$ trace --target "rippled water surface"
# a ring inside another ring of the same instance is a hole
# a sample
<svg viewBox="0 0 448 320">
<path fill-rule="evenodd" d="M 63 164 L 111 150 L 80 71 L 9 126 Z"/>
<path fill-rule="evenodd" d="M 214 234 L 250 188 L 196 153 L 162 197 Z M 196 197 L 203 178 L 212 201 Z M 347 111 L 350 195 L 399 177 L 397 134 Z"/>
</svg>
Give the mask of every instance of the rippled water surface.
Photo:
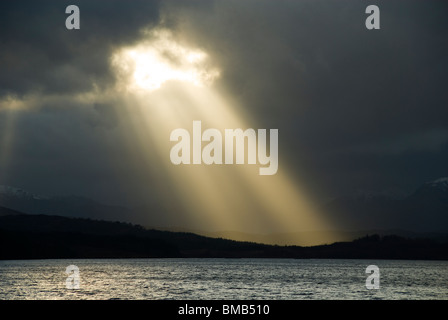
<svg viewBox="0 0 448 320">
<path fill-rule="evenodd" d="M 24 261 L 0 261 L 0 299 L 202 299 L 448 299 L 448 262 L 444 261 L 324 260 L 252 259 L 151 259 L 97 260 L 46 260 Z M 365 272 L 368 265 L 377 265 L 380 270 L 380 290 L 367 290 L 365 286 L 367 276 Z M 66 267 L 71 264 L 78 266 L 80 273 L 80 289 L 72 290 L 66 288 Z"/>
</svg>

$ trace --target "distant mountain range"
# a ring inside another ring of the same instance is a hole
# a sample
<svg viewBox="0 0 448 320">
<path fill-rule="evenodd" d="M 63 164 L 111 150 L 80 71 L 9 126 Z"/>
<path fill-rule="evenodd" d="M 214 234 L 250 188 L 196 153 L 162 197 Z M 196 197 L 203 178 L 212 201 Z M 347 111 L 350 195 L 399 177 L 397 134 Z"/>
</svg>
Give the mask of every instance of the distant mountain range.
<svg viewBox="0 0 448 320">
<path fill-rule="evenodd" d="M 323 206 L 323 211 L 336 221 L 341 221 L 339 228 L 347 230 L 363 230 L 374 229 L 379 230 L 395 229 L 407 230 L 417 232 L 448 232 L 448 178 L 441 178 L 421 185 L 415 192 L 408 196 L 404 197 L 398 197 L 383 195 L 371 195 L 367 194 L 354 196 L 336 198 Z"/>
<path fill-rule="evenodd" d="M 296 233 L 280 234 L 254 234 L 232 231 L 225 231 L 207 232 L 200 230 L 183 230 L 179 228 L 175 230 L 188 231 L 210 237 L 231 239 L 241 241 L 249 241 L 268 244 L 312 246 L 311 245 L 330 243 L 338 241 L 350 241 L 366 234 L 395 235 L 414 238 L 418 237 L 443 238 L 448 232 L 448 178 L 441 178 L 421 185 L 415 192 L 408 196 L 400 197 L 384 194 L 361 194 L 336 198 L 322 206 L 322 210 L 330 220 L 335 221 L 334 230 L 321 230 Z M 46 197 L 34 194 L 21 189 L 8 186 L 0 186 L 0 216 L 14 213 L 41 214 L 112 221 L 126 221 L 139 222 L 135 218 L 139 216 L 149 216 L 148 209 L 138 212 L 134 209 L 121 206 L 106 205 L 84 197 L 72 196 L 64 196 Z M 169 225 L 163 229 L 173 230 Z M 165 226 L 158 226 L 159 229 Z"/>
<path fill-rule="evenodd" d="M 123 221 L 132 216 L 132 210 L 128 208 L 120 206 L 105 205 L 88 198 L 77 196 L 57 196 L 49 197 L 37 195 L 29 192 L 22 189 L 9 186 L 0 186 L 0 206 L 25 213 L 30 214 L 42 214 L 55 215 L 71 217 L 87 218 L 114 221 Z"/>
</svg>

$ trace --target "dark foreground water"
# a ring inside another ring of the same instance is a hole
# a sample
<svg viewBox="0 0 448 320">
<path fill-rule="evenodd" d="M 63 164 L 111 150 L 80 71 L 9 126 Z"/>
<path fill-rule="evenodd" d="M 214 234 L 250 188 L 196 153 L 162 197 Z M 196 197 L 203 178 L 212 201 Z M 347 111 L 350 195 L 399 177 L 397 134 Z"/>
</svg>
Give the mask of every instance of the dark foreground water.
<svg viewBox="0 0 448 320">
<path fill-rule="evenodd" d="M 0 261 L 0 299 L 203 299 L 444 299 L 448 299 L 448 261 L 329 260 L 255 259 L 152 259 L 104 260 L 47 260 L 25 261 Z M 366 267 L 370 265 L 377 265 L 380 271 L 380 289 L 366 290 Z M 75 290 L 66 288 L 66 267 L 75 264 L 79 269 L 80 288 Z"/>
</svg>

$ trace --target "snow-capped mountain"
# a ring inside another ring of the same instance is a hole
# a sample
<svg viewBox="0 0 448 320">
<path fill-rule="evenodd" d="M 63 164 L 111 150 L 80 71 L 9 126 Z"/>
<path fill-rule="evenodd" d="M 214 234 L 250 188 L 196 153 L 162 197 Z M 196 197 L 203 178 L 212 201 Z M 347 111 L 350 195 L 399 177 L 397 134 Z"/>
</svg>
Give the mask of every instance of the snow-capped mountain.
<svg viewBox="0 0 448 320">
<path fill-rule="evenodd" d="M 347 229 L 366 229 L 370 228 L 385 229 L 404 229 L 416 231 L 448 231 L 448 178 L 444 177 L 425 183 L 410 195 L 402 198 L 398 197 L 381 195 L 382 196 L 355 196 L 341 197 L 334 199 L 326 204 L 323 209 L 330 220 L 342 223 L 339 227 Z"/>
<path fill-rule="evenodd" d="M 1 185 L 0 188 L 0 206 L 6 208 L 19 211 L 28 214 L 38 214 L 57 215 L 69 217 L 75 217 L 118 221 L 123 221 L 129 218 L 130 209 L 124 207 L 105 205 L 88 198 L 76 196 L 61 196 L 47 197 L 34 194 L 22 189 L 10 186 Z"/>
<path fill-rule="evenodd" d="M 43 199 L 47 197 L 45 197 L 34 194 L 22 189 L 10 186 L 2 185 L 0 185 L 0 197 L 12 197 L 26 199 Z"/>
<path fill-rule="evenodd" d="M 443 177 L 430 182 L 428 182 L 424 185 L 427 187 L 433 188 L 437 188 L 441 190 L 442 191 L 448 192 L 448 177 Z"/>
<path fill-rule="evenodd" d="M 448 178 L 444 177 L 445 178 L 440 178 L 433 181 L 428 182 L 421 186 L 415 193 L 410 196 L 412 199 L 426 202 L 432 205 L 440 201 L 448 205 Z M 448 216 L 448 210 L 447 213 Z"/>
</svg>

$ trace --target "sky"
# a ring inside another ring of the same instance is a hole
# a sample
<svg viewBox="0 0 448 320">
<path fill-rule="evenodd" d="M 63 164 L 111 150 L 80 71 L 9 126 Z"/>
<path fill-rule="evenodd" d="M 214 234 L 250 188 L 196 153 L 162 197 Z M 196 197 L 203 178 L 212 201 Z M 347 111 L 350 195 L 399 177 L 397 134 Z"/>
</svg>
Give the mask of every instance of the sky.
<svg viewBox="0 0 448 320">
<path fill-rule="evenodd" d="M 447 3 L 443 1 L 272 1 L 263 0 L 229 1 L 8 1 L 0 1 L 0 184 L 18 187 L 43 195 L 81 195 L 106 203 L 149 209 L 130 219 L 144 224 L 185 226 L 190 228 L 235 229 L 259 232 L 273 230 L 295 230 L 296 222 L 308 230 L 327 226 L 314 208 L 331 198 L 362 192 L 409 194 L 424 182 L 448 175 L 448 76 Z M 278 174 L 271 176 L 258 176 L 258 165 L 226 166 L 175 166 L 169 161 L 170 131 L 181 127 L 192 131 L 192 120 L 201 120 L 204 128 L 279 129 Z M 380 30 L 367 30 L 365 7 L 375 3 L 380 9 Z M 67 30 L 65 8 L 72 4 L 80 7 L 80 30 Z"/>
</svg>

